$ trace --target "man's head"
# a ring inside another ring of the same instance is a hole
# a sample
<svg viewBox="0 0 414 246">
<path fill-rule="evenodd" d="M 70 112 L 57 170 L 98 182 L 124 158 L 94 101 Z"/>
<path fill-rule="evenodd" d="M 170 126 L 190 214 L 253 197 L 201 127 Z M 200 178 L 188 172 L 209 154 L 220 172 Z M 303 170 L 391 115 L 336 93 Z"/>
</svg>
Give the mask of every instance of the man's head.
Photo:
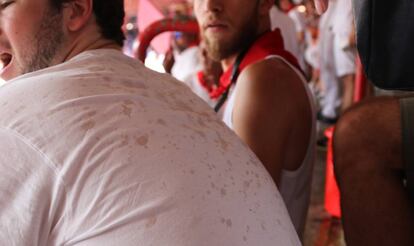
<svg viewBox="0 0 414 246">
<path fill-rule="evenodd" d="M 123 38 L 121 27 L 123 19 L 123 0 L 99 1 L 94 6 L 95 0 L 5 0 L 0 6 L 0 58 L 3 64 L 0 76 L 5 80 L 9 80 L 23 74 L 45 68 L 62 62 L 85 50 L 98 47 L 97 43 L 105 43 L 122 44 Z"/>
<path fill-rule="evenodd" d="M 208 52 L 211 58 L 217 61 L 233 57 L 246 48 L 255 40 L 258 35 L 270 28 L 269 17 L 268 18 L 269 10 L 273 3 L 273 0 L 194 0 L 194 6 L 195 14 L 200 26 L 201 36 L 205 43 Z"/>
<path fill-rule="evenodd" d="M 93 0 L 93 13 L 100 28 L 100 30 L 104 38 L 115 41 L 122 47 L 124 39 L 124 34 L 121 28 L 124 21 L 124 0 L 112 0 L 108 1 L 98 0 Z M 63 7 L 64 4 L 74 0 L 50 0 L 52 5 L 55 9 L 60 11 Z"/>
<path fill-rule="evenodd" d="M 285 12 L 289 12 L 294 6 L 292 2 L 292 0 L 279 0 L 278 7 L 280 7 L 281 10 Z"/>
</svg>

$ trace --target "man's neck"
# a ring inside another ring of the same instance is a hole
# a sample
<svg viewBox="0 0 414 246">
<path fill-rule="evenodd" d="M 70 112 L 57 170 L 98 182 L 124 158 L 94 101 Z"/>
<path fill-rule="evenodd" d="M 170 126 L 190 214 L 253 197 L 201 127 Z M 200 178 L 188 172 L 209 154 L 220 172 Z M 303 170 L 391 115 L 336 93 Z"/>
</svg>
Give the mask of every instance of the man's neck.
<svg viewBox="0 0 414 246">
<path fill-rule="evenodd" d="M 75 46 L 72 47 L 67 54 L 63 59 L 63 63 L 64 62 L 85 51 L 91 50 L 102 49 L 111 49 L 122 50 L 122 48 L 115 42 L 114 41 L 101 38 L 93 42 L 86 44 L 79 44 Z"/>
<path fill-rule="evenodd" d="M 227 71 L 235 62 L 238 56 L 243 50 L 239 50 L 239 52 L 226 58 L 221 60 L 221 64 L 223 71 Z M 254 44 L 257 39 L 265 33 L 269 31 L 270 31 L 270 29 L 266 29 L 266 30 L 261 32 L 257 35 L 256 36 L 255 40 L 250 44 L 250 46 Z M 250 48 L 249 46 L 248 48 Z"/>
<path fill-rule="evenodd" d="M 267 15 L 264 15 L 260 18 L 258 27 L 257 28 L 256 36 L 254 40 L 250 45 L 252 45 L 257 39 L 259 37 L 265 33 L 271 30 L 270 19 L 269 14 L 265 14 Z M 240 52 L 244 51 L 243 50 L 239 50 L 238 53 L 237 53 L 226 58 L 221 60 L 221 64 L 223 71 L 227 71 L 228 68 L 233 65 L 235 61 Z"/>
<path fill-rule="evenodd" d="M 99 29 L 96 25 L 86 25 L 85 28 L 76 33 L 67 36 L 67 38 L 64 42 L 63 47 L 64 47 L 59 57 L 56 57 L 55 64 L 63 63 L 63 62 L 67 61 L 81 53 L 85 51 L 99 49 L 114 49 L 121 50 L 122 47 L 112 40 L 107 39 L 103 37 Z"/>
<path fill-rule="evenodd" d="M 221 59 L 221 64 L 223 71 L 227 71 L 232 64 L 234 64 L 235 61 L 238 55 L 239 54 L 235 54 L 231 56 L 222 60 Z"/>
</svg>

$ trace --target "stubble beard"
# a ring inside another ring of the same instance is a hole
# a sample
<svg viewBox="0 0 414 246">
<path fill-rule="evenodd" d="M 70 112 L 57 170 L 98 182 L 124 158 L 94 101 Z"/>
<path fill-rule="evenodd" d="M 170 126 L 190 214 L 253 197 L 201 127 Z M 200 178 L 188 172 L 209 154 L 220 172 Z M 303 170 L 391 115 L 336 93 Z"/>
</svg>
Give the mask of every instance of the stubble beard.
<svg viewBox="0 0 414 246">
<path fill-rule="evenodd" d="M 206 35 L 202 33 L 202 37 L 205 43 L 205 47 L 207 51 L 210 58 L 215 61 L 220 61 L 236 54 L 246 49 L 253 43 L 256 38 L 258 25 L 258 16 L 256 8 L 252 14 L 251 18 L 246 18 L 246 22 L 242 26 L 232 37 L 227 40 L 219 40 L 211 38 Z"/>
<path fill-rule="evenodd" d="M 53 60 L 61 47 L 64 39 L 64 33 L 63 35 L 62 25 L 63 19 L 62 15 L 59 11 L 55 10 L 50 7 L 51 9 L 47 10 L 43 15 L 39 29 L 34 38 L 33 43 L 30 50 L 27 51 L 23 61 L 22 74 L 32 72 L 46 68 L 52 65 Z"/>
</svg>

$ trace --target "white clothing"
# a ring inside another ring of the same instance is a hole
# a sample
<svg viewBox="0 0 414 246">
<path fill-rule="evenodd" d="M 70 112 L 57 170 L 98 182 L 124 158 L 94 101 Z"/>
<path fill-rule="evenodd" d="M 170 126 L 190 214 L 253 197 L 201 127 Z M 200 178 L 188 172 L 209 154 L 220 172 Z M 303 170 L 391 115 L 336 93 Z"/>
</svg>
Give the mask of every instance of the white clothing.
<svg viewBox="0 0 414 246">
<path fill-rule="evenodd" d="M 353 74 L 357 73 L 356 72 L 356 49 L 354 48 L 348 47 L 344 49 L 339 45 L 339 41 L 337 37 L 335 35 L 334 42 L 334 48 L 333 52 L 335 61 L 335 68 L 336 68 L 335 72 L 336 76 L 340 78 L 346 75 Z"/>
<path fill-rule="evenodd" d="M 297 58 L 298 58 L 302 55 L 296 33 L 295 24 L 291 18 L 281 11 L 274 5 L 270 10 L 269 14 L 270 18 L 271 26 L 272 31 L 273 29 L 280 28 L 284 43 L 284 48 Z"/>
<path fill-rule="evenodd" d="M 321 102 L 321 112 L 324 117 L 334 118 L 338 117 L 338 113 L 341 102 L 341 91 L 339 79 L 336 74 L 336 61 L 334 55 L 334 43 L 333 20 L 337 1 L 331 0 L 328 8 L 324 15 L 322 15 L 319 24 L 319 40 L 318 42 L 319 46 L 320 66 L 320 78 L 323 85 L 323 99 Z"/>
<path fill-rule="evenodd" d="M 356 66 L 356 50 L 354 47 L 350 47 L 350 36 L 352 32 L 353 28 L 353 21 L 352 4 L 351 0 L 336 0 L 337 2 L 334 11 L 332 23 L 332 30 L 334 34 L 334 56 L 336 67 L 336 76 L 341 77 L 350 74 L 355 74 Z"/>
<path fill-rule="evenodd" d="M 305 51 L 305 59 L 308 64 L 313 68 L 315 69 L 319 69 L 320 67 L 319 49 L 319 45 L 318 42 L 309 42 Z"/>
<path fill-rule="evenodd" d="M 156 53 L 152 48 L 149 48 L 147 52 L 146 58 L 145 61 L 145 66 L 151 69 L 152 70 L 159 72 L 164 73 L 165 71 L 163 64 L 164 58 L 165 60 L 165 55 Z"/>
<path fill-rule="evenodd" d="M 0 88 L 0 168 L 2 177 L 0 181 L 0 245 L 167 245 L 171 246 L 224 245 L 293 245 L 300 244 L 278 191 L 270 176 L 258 160 L 216 116 L 214 112 L 180 83 L 168 76 L 145 69 L 141 63 L 125 56 L 120 51 L 99 49 L 82 53 L 62 64 L 21 76 Z"/>
<path fill-rule="evenodd" d="M 305 34 L 306 26 L 306 19 L 304 14 L 299 11 L 297 7 L 295 7 L 288 12 L 288 17 L 290 17 L 293 21 L 295 25 L 296 33 L 301 33 Z M 302 70 L 306 73 L 308 72 L 307 69 L 308 69 L 305 62 L 304 51 L 305 53 L 305 43 L 303 42 L 299 44 L 299 56 L 297 56 L 299 64 Z M 296 34 L 296 38 L 299 43 L 298 36 Z"/>
<path fill-rule="evenodd" d="M 347 48 L 350 44 L 349 42 L 349 38 L 352 32 L 353 28 L 353 19 L 354 19 L 351 0 L 335 0 L 336 2 L 333 16 L 332 25 L 332 30 L 335 34 L 339 41 L 338 45 L 343 49 Z"/>
<path fill-rule="evenodd" d="M 302 73 L 282 57 L 274 55 L 270 55 L 265 59 L 277 59 L 281 60 L 293 69 L 301 79 L 307 92 L 310 104 L 311 104 L 313 117 L 312 122 L 312 133 L 309 142 L 307 153 L 300 167 L 295 171 L 282 170 L 279 189 L 287 208 L 295 228 L 299 235 L 303 233 L 310 200 L 310 196 L 313 165 L 315 159 L 316 123 L 315 115 L 316 115 L 313 97 L 307 85 L 306 79 L 303 77 Z M 237 83 L 233 89 L 225 106 L 224 111 L 223 120 L 229 128 L 233 129 L 233 120 L 232 118 L 235 100 L 237 92 Z"/>
<path fill-rule="evenodd" d="M 171 70 L 171 75 L 180 81 L 184 82 L 192 91 L 206 102 L 212 107 L 214 107 L 215 103 L 210 97 L 206 89 L 204 89 L 198 81 L 197 72 L 203 69 L 201 64 L 199 50 L 198 46 L 192 46 L 179 53 L 174 51 L 174 58 L 175 62 Z"/>
<path fill-rule="evenodd" d="M 199 51 L 198 46 L 192 46 L 187 48 L 181 52 L 174 51 L 174 64 L 171 70 L 171 75 L 180 81 L 184 82 L 187 85 L 191 87 L 192 83 L 193 74 L 197 72 L 201 68 L 201 63 L 199 57 Z"/>
<path fill-rule="evenodd" d="M 298 7 L 294 7 L 288 12 L 288 16 L 294 21 L 296 30 L 297 33 L 304 32 L 306 28 L 306 18 L 304 14 L 298 10 Z"/>
</svg>

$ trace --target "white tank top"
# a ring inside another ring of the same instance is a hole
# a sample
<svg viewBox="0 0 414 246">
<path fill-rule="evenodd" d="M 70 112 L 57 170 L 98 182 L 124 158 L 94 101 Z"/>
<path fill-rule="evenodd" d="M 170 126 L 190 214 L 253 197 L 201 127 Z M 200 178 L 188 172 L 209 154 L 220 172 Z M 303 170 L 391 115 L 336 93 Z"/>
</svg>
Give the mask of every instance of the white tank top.
<svg viewBox="0 0 414 246">
<path fill-rule="evenodd" d="M 277 59 L 281 60 L 294 70 L 301 79 L 306 90 L 312 110 L 312 131 L 305 157 L 300 167 L 294 171 L 282 170 L 280 184 L 278 188 L 286 205 L 288 211 L 296 230 L 301 238 L 304 231 L 308 207 L 309 207 L 313 164 L 315 159 L 316 125 L 316 112 L 313 97 L 307 85 L 306 80 L 300 71 L 282 57 L 277 55 L 270 55 L 264 59 Z M 224 109 L 223 120 L 229 128 L 233 129 L 233 125 L 232 116 L 237 89 L 237 84 L 231 89 L 229 98 Z"/>
</svg>

